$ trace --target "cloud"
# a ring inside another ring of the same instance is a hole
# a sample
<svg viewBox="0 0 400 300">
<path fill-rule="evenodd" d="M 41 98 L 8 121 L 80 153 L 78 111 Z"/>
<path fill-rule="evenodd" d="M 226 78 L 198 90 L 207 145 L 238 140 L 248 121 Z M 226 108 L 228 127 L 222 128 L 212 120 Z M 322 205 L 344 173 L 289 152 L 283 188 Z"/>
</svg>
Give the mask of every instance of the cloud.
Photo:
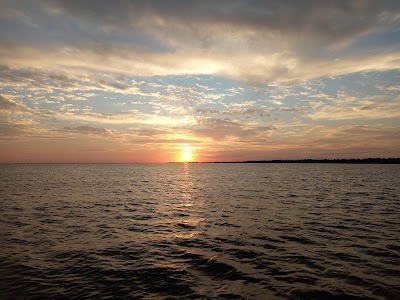
<svg viewBox="0 0 400 300">
<path fill-rule="evenodd" d="M 211 139 L 215 141 L 231 140 L 237 140 L 244 143 L 254 142 L 258 140 L 259 142 L 264 141 L 267 136 L 276 128 L 271 125 L 262 125 L 255 123 L 236 120 L 233 120 L 229 118 L 196 117 L 197 125 L 193 125 L 188 129 L 192 134 L 193 136 Z"/>
<path fill-rule="evenodd" d="M 365 98 L 350 96 L 346 94 L 342 94 L 338 99 L 335 99 L 332 103 L 319 106 L 316 106 L 316 110 L 308 115 L 311 119 L 318 120 L 340 120 L 363 119 L 361 120 L 400 118 L 400 97 L 382 96 L 369 97 Z"/>
<path fill-rule="evenodd" d="M 33 21 L 33 18 L 24 12 L 15 8 L 11 7 L 4 6 L 1 11 L 0 14 L 0 18 L 11 20 L 17 20 L 25 25 L 36 29 L 37 28 L 39 27 L 38 24 Z"/>
<path fill-rule="evenodd" d="M 0 120 L 0 140 L 19 140 L 33 138 L 42 138 L 46 139 L 51 138 L 55 138 L 47 129 L 40 126 L 31 120 L 27 119 L 19 119 L 11 121 Z"/>
<path fill-rule="evenodd" d="M 36 43 L 30 40 L 28 45 L 16 37 L 1 41 L 0 62 L 16 66 L 21 65 L 36 67 L 59 68 L 66 66 L 113 72 L 123 72 L 142 76 L 181 74 L 217 74 L 254 84 L 269 83 L 286 84 L 326 76 L 333 76 L 366 70 L 384 70 L 400 68 L 400 52 L 396 46 L 362 40 L 366 37 L 397 30 L 399 25 L 400 5 L 398 1 L 305 1 L 203 1 L 199 2 L 177 1 L 88 1 L 80 2 L 61 0 L 42 2 L 42 14 L 53 15 L 54 20 L 73 17 L 79 26 L 88 30 L 78 30 L 71 24 L 66 23 L 69 33 L 76 37 L 67 43 L 54 37 L 54 43 L 39 43 L 43 37 L 39 35 Z M 103 83 L 122 92 L 126 87 L 123 83 Z M 356 46 L 361 41 L 368 45 Z"/>
<path fill-rule="evenodd" d="M 387 70 L 400 68 L 400 51 L 391 48 L 384 52 L 380 51 L 349 53 L 337 57 L 325 56 L 319 56 L 302 57 L 296 52 L 285 51 L 273 53 L 255 51 L 251 52 L 233 52 L 209 49 L 203 51 L 198 49 L 189 49 L 183 53 L 166 53 L 138 52 L 133 46 L 122 53 L 118 50 L 113 50 L 99 54 L 82 44 L 80 48 L 46 49 L 22 47 L 18 45 L 8 44 L 0 50 L 0 63 L 16 66 L 26 66 L 42 68 L 65 69 L 65 65 L 75 68 L 84 68 L 106 72 L 122 72 L 141 76 L 191 74 L 211 74 L 222 75 L 253 84 L 282 83 L 290 84 L 315 78 L 345 74 L 369 70 Z M 111 83 L 105 84 L 103 81 L 103 86 L 107 85 L 115 89 L 123 90 L 125 86 Z M 114 49 L 121 49 L 120 45 Z"/>
<path fill-rule="evenodd" d="M 50 5 L 57 5 L 59 10 L 76 15 L 80 19 L 102 25 L 121 28 L 154 31 L 164 30 L 175 31 L 180 35 L 185 29 L 189 33 L 195 31 L 203 33 L 197 39 L 205 38 L 205 33 L 212 33 L 211 38 L 224 29 L 227 34 L 240 30 L 247 32 L 260 32 L 295 35 L 303 37 L 308 35 L 312 40 L 333 43 L 338 43 L 361 35 L 371 31 L 375 31 L 376 27 L 389 25 L 397 20 L 400 6 L 397 1 L 375 1 L 371 0 L 361 1 L 331 1 L 327 2 L 315 1 L 251 1 L 217 1 L 207 0 L 199 2 L 177 1 L 117 1 L 109 2 L 104 0 L 98 1 L 72 2 L 67 0 L 50 1 Z"/>
<path fill-rule="evenodd" d="M 68 127 L 64 127 L 60 129 L 56 130 L 59 132 L 71 133 L 84 134 L 90 134 L 106 136 L 111 134 L 112 132 L 113 131 L 104 128 L 100 128 L 92 126 L 86 125 L 80 125 L 82 126 Z"/>
<path fill-rule="evenodd" d="M 2 95 L 0 95 L 0 111 L 15 111 L 24 110 L 25 108 L 24 106 Z"/>
<path fill-rule="evenodd" d="M 64 151 L 84 149 L 113 149 L 107 155 L 121 151 L 129 157 L 131 149 L 140 149 L 141 154 L 151 159 L 150 153 L 166 151 L 170 154 L 179 151 L 180 144 L 194 144 L 211 158 L 216 152 L 228 157 L 249 158 L 252 153 L 261 159 L 264 152 L 270 155 L 317 155 L 318 151 L 327 155 L 385 150 L 393 152 L 400 113 L 399 83 L 400 53 L 398 32 L 400 28 L 400 2 L 387 0 L 333 1 L 270 1 L 220 0 L 189 1 L 87 0 L 82 1 L 48 0 L 31 2 L 16 0 L 0 3 L 0 135 L 9 149 L 36 147 L 37 152 L 45 144 L 56 152 L 64 141 L 70 148 Z"/>
</svg>

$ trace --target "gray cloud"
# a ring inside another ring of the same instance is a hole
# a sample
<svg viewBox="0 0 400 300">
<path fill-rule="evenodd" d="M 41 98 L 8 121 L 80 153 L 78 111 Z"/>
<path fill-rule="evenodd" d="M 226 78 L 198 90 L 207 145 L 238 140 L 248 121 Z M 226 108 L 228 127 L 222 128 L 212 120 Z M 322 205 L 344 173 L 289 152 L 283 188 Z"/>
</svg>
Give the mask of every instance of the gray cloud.
<svg viewBox="0 0 400 300">
<path fill-rule="evenodd" d="M 50 66 L 62 64 L 69 66 L 124 72 L 140 75 L 200 74 L 218 74 L 253 83 L 286 82 L 356 72 L 362 70 L 399 68 L 398 49 L 388 37 L 377 42 L 372 39 L 364 47 L 352 45 L 363 37 L 375 33 L 392 33 L 399 28 L 400 2 L 395 0 L 331 1 L 242 1 L 238 0 L 212 1 L 144 1 L 130 0 L 119 1 L 93 0 L 79 1 L 55 0 L 38 2 L 37 8 L 27 4 L 27 10 L 32 10 L 30 18 L 38 21 L 46 19 L 41 31 L 32 32 L 36 38 L 29 39 L 29 45 L 24 45 L 19 32 L 0 41 L 1 45 L 0 55 L 4 58 L 1 62 L 35 64 Z M 11 3 L 1 4 L 5 8 L 16 9 L 24 6 Z M 123 91 L 127 88 L 124 84 L 113 84 L 109 87 Z M 45 28 L 53 28 L 60 34 L 49 37 Z M 60 19 L 67 20 L 62 26 L 58 23 Z M 390 43 L 392 47 L 384 47 L 383 43 Z"/>
<path fill-rule="evenodd" d="M 6 111 L 11 111 L 20 110 L 24 109 L 24 106 L 2 95 L 0 95 L 0 112 L 1 110 Z"/>
<path fill-rule="evenodd" d="M 241 116 L 239 115 L 246 116 L 244 115 L 263 117 L 270 116 L 271 113 L 276 112 L 286 112 L 299 113 L 303 111 L 299 108 L 295 108 L 283 107 L 276 108 L 260 107 L 245 107 L 241 108 L 233 108 L 226 110 L 211 109 L 197 108 L 193 110 L 200 115 L 236 115 Z"/>
<path fill-rule="evenodd" d="M 6 120 L 0 120 L 0 140 L 12 140 L 28 138 L 54 138 L 48 131 L 46 128 L 42 128 L 38 126 L 35 123 L 28 119 Z"/>
<path fill-rule="evenodd" d="M 396 15 L 400 8 L 399 2 L 394 0 L 378 1 L 373 0 L 357 1 L 317 1 L 313 0 L 297 1 L 227 1 L 138 1 L 134 0 L 128 1 L 78 1 L 58 0 L 49 2 L 67 13 L 71 13 L 84 20 L 120 28 L 148 30 L 179 30 L 181 34 L 185 31 L 197 31 L 203 34 L 195 36 L 199 38 L 204 38 L 204 45 L 213 37 L 204 37 L 204 33 L 217 27 L 223 28 L 226 34 L 233 30 L 241 30 L 261 32 L 271 32 L 275 34 L 293 35 L 303 44 L 305 38 L 319 43 L 340 43 L 369 32 L 379 27 L 389 26 L 396 22 Z"/>
<path fill-rule="evenodd" d="M 84 134 L 103 135 L 109 135 L 113 132 L 107 129 L 86 125 L 80 125 L 82 126 L 68 127 L 64 127 L 60 129 L 56 130 L 60 132 L 71 133 Z"/>
<path fill-rule="evenodd" d="M 220 141 L 230 137 L 240 139 L 242 142 L 263 141 L 268 134 L 277 129 L 273 126 L 264 126 L 260 125 L 248 124 L 244 122 L 227 118 L 219 119 L 215 118 L 201 117 L 195 117 L 198 125 L 194 126 L 190 129 L 195 136 L 200 136 L 210 138 Z"/>
</svg>

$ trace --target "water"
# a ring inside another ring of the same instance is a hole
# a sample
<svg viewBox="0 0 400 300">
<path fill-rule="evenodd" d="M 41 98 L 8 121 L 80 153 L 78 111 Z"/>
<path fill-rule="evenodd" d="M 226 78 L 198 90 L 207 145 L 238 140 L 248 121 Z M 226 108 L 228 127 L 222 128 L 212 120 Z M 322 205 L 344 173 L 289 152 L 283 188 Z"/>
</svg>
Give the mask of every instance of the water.
<svg viewBox="0 0 400 300">
<path fill-rule="evenodd" d="M 216 164 L 36 165 L 0 165 L 0 299 L 86 298 L 151 299 L 286 299 L 306 298 L 327 299 L 400 299 L 400 165 L 293 164 Z"/>
</svg>

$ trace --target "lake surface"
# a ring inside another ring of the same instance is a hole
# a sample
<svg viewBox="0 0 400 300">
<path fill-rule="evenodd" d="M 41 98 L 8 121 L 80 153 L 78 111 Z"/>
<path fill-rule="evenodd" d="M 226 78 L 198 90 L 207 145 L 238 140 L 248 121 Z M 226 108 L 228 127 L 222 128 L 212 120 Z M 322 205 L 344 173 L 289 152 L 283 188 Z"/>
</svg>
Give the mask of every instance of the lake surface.
<svg viewBox="0 0 400 300">
<path fill-rule="evenodd" d="M 0 299 L 95 298 L 146 299 L 400 299 L 400 165 L 295 164 L 47 164 L 0 165 Z"/>
</svg>

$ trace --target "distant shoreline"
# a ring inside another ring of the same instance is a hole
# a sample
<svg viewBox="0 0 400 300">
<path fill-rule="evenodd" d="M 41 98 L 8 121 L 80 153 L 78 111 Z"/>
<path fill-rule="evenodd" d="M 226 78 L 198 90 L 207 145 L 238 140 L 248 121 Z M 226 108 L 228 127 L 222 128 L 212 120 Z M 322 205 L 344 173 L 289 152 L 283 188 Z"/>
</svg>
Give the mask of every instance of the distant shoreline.
<svg viewBox="0 0 400 300">
<path fill-rule="evenodd" d="M 303 163 L 301 164 L 308 163 L 322 163 L 333 164 L 337 163 L 346 164 L 400 164 L 400 158 L 368 158 L 364 159 L 311 159 L 289 160 L 261 160 L 239 161 L 205 162 L 203 163 Z M 195 161 L 190 163 L 196 163 Z"/>
</svg>

